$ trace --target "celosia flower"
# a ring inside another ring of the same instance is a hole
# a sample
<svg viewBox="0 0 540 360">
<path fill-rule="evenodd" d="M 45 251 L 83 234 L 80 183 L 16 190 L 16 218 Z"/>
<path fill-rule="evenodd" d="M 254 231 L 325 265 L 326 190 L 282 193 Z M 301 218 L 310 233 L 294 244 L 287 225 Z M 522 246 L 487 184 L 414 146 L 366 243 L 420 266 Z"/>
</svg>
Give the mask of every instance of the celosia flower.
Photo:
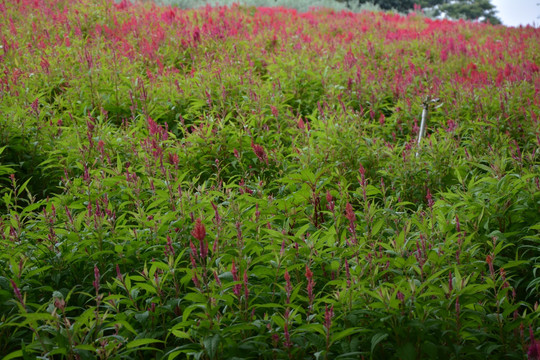
<svg viewBox="0 0 540 360">
<path fill-rule="evenodd" d="M 528 360 L 540 360 L 540 342 L 535 340 L 534 333 L 531 325 L 529 329 L 530 331 L 530 335 L 531 343 L 528 350 L 527 354 L 528 356 Z"/>
<path fill-rule="evenodd" d="M 100 294 L 99 293 L 100 283 L 100 273 L 98 268 L 96 264 L 94 267 L 94 278 L 93 285 L 96 291 L 96 295 Z"/>
<path fill-rule="evenodd" d="M 287 304 L 291 303 L 290 302 L 290 297 L 292 290 L 292 286 L 290 280 L 290 275 L 286 269 L 285 272 L 284 277 L 286 281 L 285 289 L 287 298 Z"/>
<path fill-rule="evenodd" d="M 430 207 L 431 211 L 434 204 L 434 202 L 432 196 L 432 195 L 429 189 L 427 189 L 427 193 L 426 198 L 428 203 L 429 209 Z"/>
<path fill-rule="evenodd" d="M 486 257 L 486 260 L 485 260 L 488 265 L 490 273 L 493 279 L 495 277 L 495 273 L 493 265 L 493 256 L 488 254 Z"/>
<path fill-rule="evenodd" d="M 248 281 L 247 269 L 246 271 L 245 269 L 243 277 L 244 293 L 246 304 L 247 304 L 249 296 Z"/>
<path fill-rule="evenodd" d="M 351 286 L 351 280 L 350 267 L 348 262 L 346 258 L 345 260 L 345 265 L 347 281 L 347 287 L 350 288 Z"/>
<path fill-rule="evenodd" d="M 352 225 L 356 221 L 356 217 L 352 206 L 350 203 L 347 203 L 346 206 L 346 217 Z"/>
<path fill-rule="evenodd" d="M 324 327 L 326 328 L 327 332 L 328 333 L 329 333 L 332 322 L 332 319 L 334 315 L 334 306 L 328 307 L 328 304 L 326 304 L 325 307 L 325 316 Z"/>
<path fill-rule="evenodd" d="M 333 213 L 335 208 L 335 204 L 333 200 L 333 198 L 329 190 L 327 190 L 326 196 L 327 206 L 328 210 L 332 212 Z"/>
<path fill-rule="evenodd" d="M 118 264 L 116 265 L 117 279 L 122 282 L 123 282 L 123 276 L 121 272 Z"/>
<path fill-rule="evenodd" d="M 15 296 L 16 296 L 19 301 L 23 306 L 24 308 L 24 298 L 23 298 L 21 293 L 20 290 L 16 284 L 14 280 L 11 280 L 11 284 L 13 288 Z"/>
<path fill-rule="evenodd" d="M 265 163 L 268 164 L 268 158 L 266 153 L 264 149 L 261 145 L 257 144 L 254 143 L 252 139 L 251 146 L 253 151 L 257 157 L 260 161 Z"/>
<path fill-rule="evenodd" d="M 231 272 L 233 276 L 233 279 L 235 282 L 240 281 L 238 274 L 238 270 L 237 269 L 234 260 L 232 264 Z M 241 294 L 241 287 L 243 287 L 239 284 L 235 284 L 233 288 L 233 291 L 235 295 L 239 298 L 240 298 Z"/>
<path fill-rule="evenodd" d="M 206 258 L 208 254 L 208 245 L 205 240 L 206 234 L 206 230 L 200 218 L 198 218 L 197 220 L 196 218 L 196 223 L 194 228 L 191 233 L 192 236 L 196 238 L 199 242 L 199 254 L 203 260 Z"/>
</svg>

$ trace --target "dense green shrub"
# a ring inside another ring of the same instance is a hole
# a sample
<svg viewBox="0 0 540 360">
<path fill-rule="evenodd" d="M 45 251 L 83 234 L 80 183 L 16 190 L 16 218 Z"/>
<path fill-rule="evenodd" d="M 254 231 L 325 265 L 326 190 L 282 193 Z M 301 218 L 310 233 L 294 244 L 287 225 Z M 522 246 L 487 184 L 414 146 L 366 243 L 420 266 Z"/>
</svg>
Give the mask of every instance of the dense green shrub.
<svg viewBox="0 0 540 360">
<path fill-rule="evenodd" d="M 539 331 L 539 223 L 539 29 L 531 27 L 516 29 L 462 21 L 453 22 L 387 13 L 358 13 L 321 9 L 305 13 L 285 8 L 260 8 L 238 5 L 185 10 L 152 4 L 90 0 L 21 1 L 0 3 L 2 21 L 0 132 L 0 355 L 7 358 L 128 359 L 135 358 L 258 359 L 307 358 L 439 359 L 534 358 Z M 428 96 L 440 98 L 439 108 L 432 107 L 426 136 L 417 144 L 423 101 Z"/>
</svg>

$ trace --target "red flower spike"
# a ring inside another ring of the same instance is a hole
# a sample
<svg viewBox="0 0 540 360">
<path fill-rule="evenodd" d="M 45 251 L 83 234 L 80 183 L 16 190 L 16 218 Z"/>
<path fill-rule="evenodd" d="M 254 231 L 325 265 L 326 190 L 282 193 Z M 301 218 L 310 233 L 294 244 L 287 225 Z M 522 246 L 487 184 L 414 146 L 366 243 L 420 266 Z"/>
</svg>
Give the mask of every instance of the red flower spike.
<svg viewBox="0 0 540 360">
<path fill-rule="evenodd" d="M 120 269 L 118 263 L 116 266 L 117 277 L 119 281 L 123 282 L 123 276 Z"/>
<path fill-rule="evenodd" d="M 485 260 L 488 265 L 490 273 L 493 279 L 495 277 L 495 273 L 493 265 L 493 256 L 491 255 L 487 255 Z"/>
<path fill-rule="evenodd" d="M 266 152 L 262 146 L 258 144 L 255 144 L 252 139 L 251 146 L 253 151 L 257 157 L 260 161 L 266 163 L 268 166 L 268 158 Z"/>
<path fill-rule="evenodd" d="M 332 322 L 332 319 L 334 315 L 334 305 L 332 305 L 329 309 L 328 304 L 326 304 L 325 307 L 325 317 L 324 326 L 329 333 Z"/>
<path fill-rule="evenodd" d="M 532 326 L 529 327 L 531 343 L 528 350 L 527 354 L 528 356 L 528 360 L 540 360 L 540 342 L 535 340 L 534 333 L 532 327 Z"/>
<path fill-rule="evenodd" d="M 347 287 L 350 288 L 351 286 L 351 280 L 350 267 L 348 262 L 346 258 L 345 260 L 345 264 L 347 280 Z"/>
<path fill-rule="evenodd" d="M 201 257 L 203 259 L 207 257 L 208 253 L 208 246 L 206 242 L 204 240 L 206 236 L 206 230 L 200 218 L 198 218 L 197 220 L 196 218 L 196 223 L 194 228 L 191 233 L 191 235 L 199 241 L 199 253 Z"/>
<path fill-rule="evenodd" d="M 302 118 L 299 118 L 297 124 L 299 129 L 304 130 L 305 128 L 305 124 Z"/>
<path fill-rule="evenodd" d="M 347 203 L 346 206 L 346 218 L 352 223 L 354 223 L 356 221 L 356 217 L 352 206 L 350 203 Z"/>
<path fill-rule="evenodd" d="M 332 212 L 333 213 L 335 209 L 335 204 L 333 200 L 333 198 L 329 190 L 327 190 L 326 196 L 327 206 L 328 210 Z"/>
<path fill-rule="evenodd" d="M 290 302 L 290 296 L 292 292 L 292 286 L 290 280 L 290 275 L 286 269 L 285 272 L 284 277 L 286 281 L 286 283 L 285 287 L 287 298 L 287 304 L 291 303 Z"/>
<path fill-rule="evenodd" d="M 233 276 L 233 279 L 235 282 L 240 281 L 238 274 L 238 270 L 237 269 L 234 260 L 232 264 L 231 272 Z M 234 285 L 233 290 L 234 293 L 239 299 L 241 295 L 241 287 L 243 287 L 239 284 L 235 284 L 237 285 Z"/>
<path fill-rule="evenodd" d="M 20 290 L 16 284 L 14 280 L 11 280 L 11 284 L 13 288 L 14 292 L 14 293 L 21 304 L 24 306 L 24 298 L 23 298 L 21 293 Z"/>
<path fill-rule="evenodd" d="M 248 281 L 248 277 L 247 270 L 245 270 L 244 273 L 243 277 L 244 293 L 246 303 L 247 303 L 249 296 Z"/>
<path fill-rule="evenodd" d="M 100 274 L 99 269 L 96 264 L 94 267 L 94 280 L 93 285 L 96 291 L 96 295 L 99 294 L 100 282 Z"/>
</svg>

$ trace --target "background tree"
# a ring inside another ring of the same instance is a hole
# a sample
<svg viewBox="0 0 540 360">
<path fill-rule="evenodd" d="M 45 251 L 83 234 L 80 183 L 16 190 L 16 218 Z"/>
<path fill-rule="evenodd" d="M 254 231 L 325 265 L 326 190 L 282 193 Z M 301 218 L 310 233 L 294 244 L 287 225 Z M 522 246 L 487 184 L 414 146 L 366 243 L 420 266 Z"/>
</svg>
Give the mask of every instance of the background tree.
<svg viewBox="0 0 540 360">
<path fill-rule="evenodd" d="M 445 1 L 439 5 L 437 10 L 451 18 L 456 19 L 462 18 L 472 20 L 478 19 L 495 24 L 500 24 L 501 22 L 496 15 L 497 10 L 496 10 L 494 5 L 488 0 L 458 0 L 456 1 Z"/>
<path fill-rule="evenodd" d="M 359 4 L 370 2 L 375 4 L 384 10 L 389 10 L 393 9 L 402 12 L 407 12 L 413 9 L 415 4 L 420 5 L 423 9 L 430 10 L 434 16 L 438 16 L 443 15 L 449 18 L 454 19 L 480 20 L 494 24 L 500 24 L 501 22 L 496 15 L 496 9 L 490 0 L 358 0 Z M 348 0 L 348 4 L 352 3 L 356 0 Z"/>
</svg>

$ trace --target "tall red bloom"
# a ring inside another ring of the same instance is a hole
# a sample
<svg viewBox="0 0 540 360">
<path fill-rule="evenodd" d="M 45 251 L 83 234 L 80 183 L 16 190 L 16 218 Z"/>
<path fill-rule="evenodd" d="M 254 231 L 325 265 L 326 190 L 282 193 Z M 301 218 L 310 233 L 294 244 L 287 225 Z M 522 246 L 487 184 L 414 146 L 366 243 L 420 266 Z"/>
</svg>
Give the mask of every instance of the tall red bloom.
<svg viewBox="0 0 540 360">
<path fill-rule="evenodd" d="M 527 355 L 528 355 L 528 360 L 540 360 L 540 342 L 535 340 L 534 333 L 531 325 L 529 329 L 530 331 L 530 335 L 531 343 L 529 347 Z"/>
<path fill-rule="evenodd" d="M 330 192 L 330 190 L 327 190 L 326 196 L 327 206 L 328 210 L 329 210 L 333 213 L 335 209 L 335 203 L 333 200 L 333 198 Z"/>
<path fill-rule="evenodd" d="M 191 233 L 192 236 L 199 241 L 199 253 L 201 257 L 203 259 L 207 257 L 208 253 L 208 245 L 206 241 L 205 240 L 206 234 L 206 230 L 200 218 L 199 217 L 196 221 L 195 226 Z"/>
<path fill-rule="evenodd" d="M 257 157 L 260 161 L 266 163 L 268 166 L 268 158 L 264 148 L 260 145 L 259 144 L 255 144 L 252 139 L 251 146 L 253 151 Z"/>
<path fill-rule="evenodd" d="M 236 267 L 235 263 L 233 260 L 232 265 L 231 271 L 233 278 L 233 279 L 235 282 L 240 281 L 240 279 L 238 275 L 238 271 Z M 239 298 L 240 298 L 241 294 L 241 289 L 243 287 L 239 284 L 235 284 L 233 288 L 233 291 L 235 295 Z"/>
<path fill-rule="evenodd" d="M 16 284 L 14 280 L 11 280 L 11 284 L 14 291 L 14 293 L 21 304 L 24 306 L 24 299 L 20 291 L 20 290 Z"/>
<path fill-rule="evenodd" d="M 100 273 L 99 269 L 96 264 L 94 267 L 94 278 L 93 285 L 96 291 L 96 295 L 99 294 L 100 282 Z"/>
<path fill-rule="evenodd" d="M 357 244 L 356 226 L 355 222 L 356 220 L 356 216 L 353 208 L 351 204 L 347 202 L 346 207 L 346 217 L 349 221 L 349 232 L 351 233 L 352 237 L 353 244 Z"/>
<path fill-rule="evenodd" d="M 489 268 L 490 274 L 492 277 L 493 278 L 495 277 L 495 273 L 493 263 L 493 256 L 488 254 L 486 257 L 486 263 L 487 263 Z"/>
<path fill-rule="evenodd" d="M 286 291 L 287 300 L 287 304 L 291 303 L 290 302 L 290 298 L 292 291 L 292 285 L 290 281 L 290 275 L 286 269 L 285 272 L 284 277 L 286 281 L 285 289 Z"/>
<path fill-rule="evenodd" d="M 352 206 L 350 203 L 347 203 L 346 206 L 346 217 L 350 222 L 352 224 L 356 221 L 356 217 Z"/>
</svg>

